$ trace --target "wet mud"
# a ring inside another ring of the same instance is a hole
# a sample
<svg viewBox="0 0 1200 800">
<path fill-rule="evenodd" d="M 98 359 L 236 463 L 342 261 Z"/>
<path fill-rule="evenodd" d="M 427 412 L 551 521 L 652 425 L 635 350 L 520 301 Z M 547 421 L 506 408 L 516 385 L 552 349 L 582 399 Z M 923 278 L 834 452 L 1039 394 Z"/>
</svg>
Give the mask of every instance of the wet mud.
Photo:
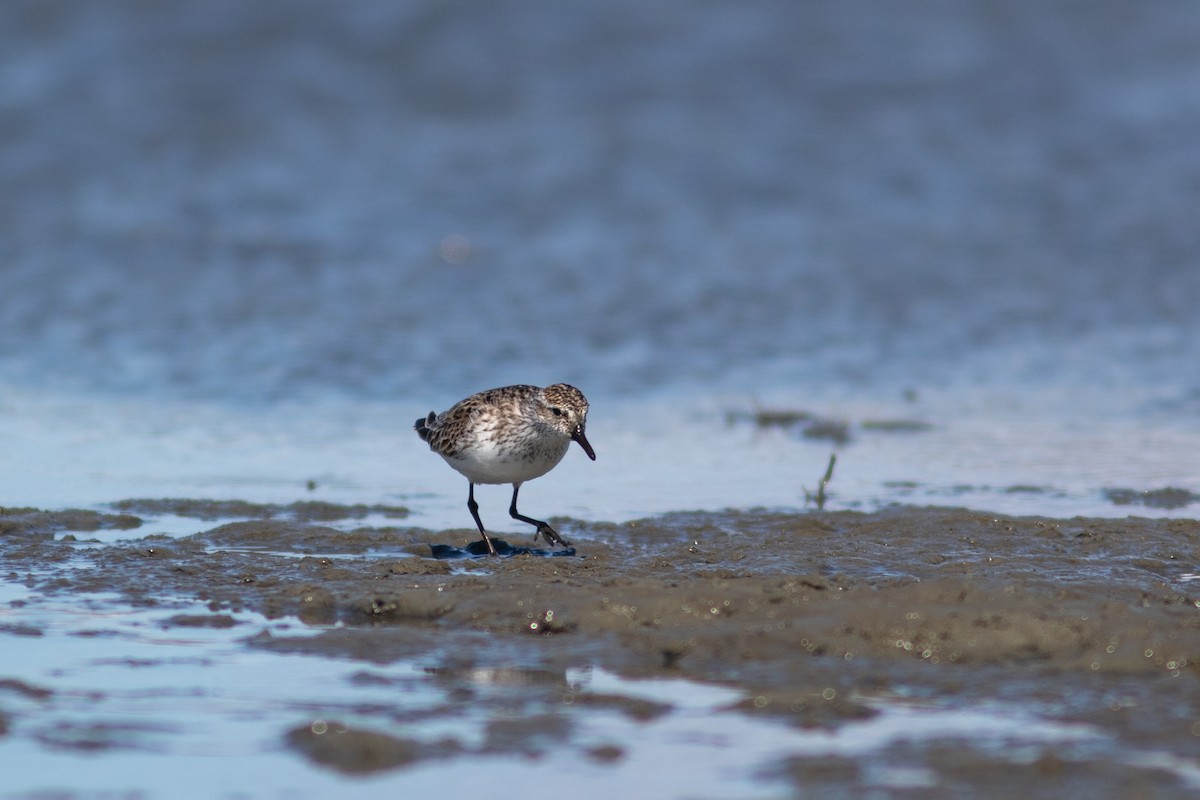
<svg viewBox="0 0 1200 800">
<path fill-rule="evenodd" d="M 618 525 L 554 520 L 575 545 L 576 556 L 434 559 L 432 548 L 465 546 L 472 532 L 318 524 L 362 518 L 357 508 L 328 507 L 317 517 L 284 506 L 182 537 L 158 535 L 136 515 L 164 512 L 165 505 L 130 500 L 111 513 L 9 509 L 0 514 L 1 574 L 44 593 L 116 593 L 130 604 L 150 606 L 178 597 L 201 599 L 212 614 L 170 616 L 166 626 L 236 627 L 235 612 L 255 611 L 269 618 L 296 617 L 310 627 L 294 636 L 247 632 L 244 646 L 381 664 L 410 659 L 426 666 L 431 679 L 453 683 L 462 700 L 503 708 L 482 745 L 340 728 L 280 732 L 290 748 L 323 766 L 355 774 L 484 751 L 544 755 L 572 734 L 559 710 L 569 694 L 562 675 L 570 668 L 595 667 L 626 677 L 680 677 L 732 686 L 743 693 L 734 707 L 748 715 L 769 715 L 803 729 L 832 729 L 877 715 L 880 701 L 1035 706 L 1063 722 L 1093 726 L 1111 743 L 1103 750 L 1069 749 L 1028 759 L 941 742 L 891 754 L 939 775 L 944 797 L 982 786 L 1041 798 L 1048 784 L 1095 796 L 1166 796 L 1182 787 L 1180 774 L 1153 764 L 1131 770 L 1111 754 L 1149 749 L 1188 760 L 1200 745 L 1200 521 L 1173 519 L 1008 519 L 959 509 L 899 507 L 874 513 L 757 511 L 676 514 Z M 862 765 L 852 759 L 799 757 L 777 769 L 799 789 L 863 786 Z M 580 695 L 570 701 L 609 704 L 633 719 L 651 718 L 667 706 L 625 698 Z M 228 506 L 172 501 L 168 512 L 205 520 L 228 514 Z M 478 689 L 479 671 L 508 678 L 515 691 L 496 694 Z M 141 536 L 109 544 L 88 539 L 87 531 L 119 527 Z M 594 748 L 597 763 L 622 758 L 620 741 Z M 520 534 L 500 537 L 519 547 L 533 543 Z"/>
</svg>

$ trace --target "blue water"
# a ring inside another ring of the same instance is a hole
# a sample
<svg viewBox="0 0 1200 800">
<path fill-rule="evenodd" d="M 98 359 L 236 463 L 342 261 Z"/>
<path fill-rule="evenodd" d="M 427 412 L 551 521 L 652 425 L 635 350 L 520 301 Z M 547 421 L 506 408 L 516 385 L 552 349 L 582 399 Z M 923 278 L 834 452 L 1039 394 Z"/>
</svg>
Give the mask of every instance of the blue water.
<svg viewBox="0 0 1200 800">
<path fill-rule="evenodd" d="M 801 3 L 354 3 L 128 3 L 55 6 L 26 1 L 3 8 L 0 248 L 6 286 L 0 306 L 0 378 L 6 384 L 240 403 L 332 393 L 347 398 L 447 400 L 489 384 L 568 379 L 602 399 L 653 392 L 848 389 L 868 396 L 884 387 L 1068 384 L 1085 396 L 1134 384 L 1180 415 L 1198 410 L 1200 385 L 1191 364 L 1200 335 L 1197 202 L 1200 191 L 1200 56 L 1193 47 L 1200 14 L 1192 3 L 1122 4 L 861 3 L 833 8 Z"/>
</svg>

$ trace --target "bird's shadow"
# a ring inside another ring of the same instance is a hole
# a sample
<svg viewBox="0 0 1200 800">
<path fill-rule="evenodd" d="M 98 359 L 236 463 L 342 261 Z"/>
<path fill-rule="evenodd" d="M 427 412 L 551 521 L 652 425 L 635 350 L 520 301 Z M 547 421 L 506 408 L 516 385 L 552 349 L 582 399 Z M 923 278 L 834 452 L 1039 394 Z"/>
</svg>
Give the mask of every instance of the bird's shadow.
<svg viewBox="0 0 1200 800">
<path fill-rule="evenodd" d="M 501 539 L 493 538 L 492 541 L 500 557 L 526 556 L 549 557 L 572 557 L 576 555 L 575 547 L 570 547 L 560 550 L 553 550 L 524 546 L 513 546 Z M 433 559 L 457 559 L 483 557 L 490 556 L 486 542 L 478 540 L 462 548 L 441 544 L 430 544 Z"/>
</svg>

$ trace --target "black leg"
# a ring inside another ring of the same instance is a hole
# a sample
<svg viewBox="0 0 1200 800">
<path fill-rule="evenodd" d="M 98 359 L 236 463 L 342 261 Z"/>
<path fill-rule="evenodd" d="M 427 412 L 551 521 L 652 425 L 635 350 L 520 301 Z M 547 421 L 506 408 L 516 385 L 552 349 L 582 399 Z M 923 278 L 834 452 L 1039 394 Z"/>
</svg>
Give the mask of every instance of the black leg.
<svg viewBox="0 0 1200 800">
<path fill-rule="evenodd" d="M 469 483 L 468 508 L 491 555 L 499 556 L 491 540 L 488 536 L 478 513 L 478 505 L 473 496 L 474 483 Z"/>
<path fill-rule="evenodd" d="M 517 499 L 520 483 L 514 485 L 512 500 L 509 511 L 511 517 L 529 524 L 536 526 L 537 530 L 534 535 L 535 542 L 539 534 L 543 536 L 547 543 L 560 545 L 567 548 L 571 544 L 563 539 L 548 523 L 525 516 L 519 513 L 517 509 Z"/>
</svg>

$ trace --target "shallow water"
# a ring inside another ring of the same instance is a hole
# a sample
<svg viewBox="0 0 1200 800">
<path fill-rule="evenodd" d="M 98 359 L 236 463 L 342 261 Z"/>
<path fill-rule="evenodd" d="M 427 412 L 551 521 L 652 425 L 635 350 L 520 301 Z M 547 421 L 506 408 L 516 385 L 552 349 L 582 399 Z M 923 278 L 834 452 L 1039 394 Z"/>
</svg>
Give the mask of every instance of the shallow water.
<svg viewBox="0 0 1200 800">
<path fill-rule="evenodd" d="M 1200 448 L 1200 421 L 1187 417 L 1159 422 L 1099 414 L 1084 420 L 1031 408 L 1021 401 L 964 409 L 957 398 L 811 402 L 771 401 L 775 407 L 804 409 L 847 423 L 848 443 L 805 437 L 803 425 L 761 427 L 748 417 L 762 400 L 718 395 L 594 403 L 588 436 L 600 444 L 595 464 L 574 447 L 557 470 L 522 489 L 522 507 L 537 514 L 616 522 L 680 510 L 762 507 L 799 509 L 816 490 L 832 452 L 838 459 L 829 487 L 829 508 L 879 509 L 893 503 L 967 506 L 1007 514 L 1189 516 L 1200 501 L 1193 456 Z M 432 528 L 469 526 L 465 481 L 428 452 L 407 423 L 413 404 L 367 402 L 232 408 L 206 403 L 161 402 L 12 392 L 0 428 L 7 456 L 0 465 L 5 505 L 100 507 L 128 497 L 181 497 L 287 503 L 299 500 L 398 505 L 410 510 L 409 522 Z M 504 532 L 522 529 L 507 516 L 509 488 L 481 486 L 477 491 L 486 523 Z M 1180 489 L 1171 502 L 1156 503 L 1142 492 Z M 917 430 L 878 428 L 889 421 L 922 423 Z"/>
<path fill-rule="evenodd" d="M 745 535 L 746 520 L 723 509 L 801 510 L 836 451 L 827 509 L 877 512 L 900 506 L 960 506 L 1002 516 L 1191 518 L 1200 504 L 1199 314 L 1200 100 L 1200 12 L 1192 3 L 914 3 L 806 4 L 361 2 L 345 8 L 315 2 L 70 4 L 23 0 L 0 7 L 0 467 L 0 506 L 115 512 L 114 503 L 139 498 L 404 506 L 403 518 L 376 511 L 327 523 L 338 531 L 418 529 L 415 540 L 462 544 L 470 535 L 463 480 L 423 449 L 410 421 L 490 385 L 571 381 L 589 395 L 595 464 L 573 451 L 554 472 L 522 489 L 522 508 L 594 541 L 607 527 L 648 519 L 667 536 L 709 531 Z M 185 644 L 149 640 L 153 617 L 104 599 L 103 613 L 124 619 L 115 638 L 47 635 L 23 652 L 101 660 L 110 644 L 154 654 L 199 649 L 209 661 L 171 665 L 169 678 L 217 694 L 269 665 L 293 670 L 297 687 L 317 687 L 322 670 L 354 669 L 331 656 L 268 656 L 244 644 L 242 629 L 285 624 L 251 616 L 233 630 L 189 630 Z M 356 784 L 281 748 L 279 727 L 203 716 L 211 741 L 260 743 L 231 761 L 227 794 L 332 786 L 338 793 L 421 775 L 444 782 L 461 772 L 428 763 Z M 145 730 L 90 730 L 90 717 L 63 736 L 129 737 L 136 745 L 87 752 L 31 737 L 20 725 L 0 741 L 0 758 L 50 774 L 87 767 L 115 792 L 136 768 L 156 795 L 158 774 L 209 769 L 184 751 L 147 749 Z M 902 755 L 857 755 L 829 771 L 830 790 L 985 792 L 987 783 L 940 763 L 931 745 L 927 766 L 904 772 Z M 98 553 L 159 532 L 179 543 L 235 519 L 215 506 L 209 518 L 142 509 L 143 525 L 74 533 Z M 610 796 L 661 772 L 629 755 L 614 764 L 593 758 L 571 790 Z M 354 561 L 332 543 L 301 537 L 218 544 L 215 549 L 299 563 L 307 556 Z M 729 797 L 813 785 L 763 756 L 736 762 Z M 52 629 L 94 615 L 92 590 L 29 601 Z M 899 580 L 910 565 L 831 543 L 839 570 Z M 1197 559 L 1164 545 L 1120 556 L 1165 564 L 1173 591 L 1185 593 Z M 516 545 L 529 534 L 507 517 L 507 489 L 480 489 L 483 519 Z M 355 557 L 420 560 L 415 544 L 354 545 Z M 1031 540 L 1008 555 L 1054 572 L 1058 552 Z M 1120 578 L 1123 566 L 1081 560 L 1062 579 Z M 981 698 L 961 698 L 939 720 L 971 719 Z M 120 686 L 119 668 L 95 668 L 88 687 Z M 762 410 L 812 415 L 810 422 L 763 424 Z M 783 569 L 791 562 L 768 551 L 755 555 L 758 570 Z M 8 563 L 4 590 L 38 581 Z M 1035 760 L 1051 778 L 1075 779 L 1074 767 Z M 185 609 L 195 596 L 165 592 L 155 602 Z M 262 784 L 263 773 L 304 776 L 294 784 Z M 628 723 L 613 738 L 659 736 Z M 928 558 L 916 536 L 904 559 Z M 72 558 L 39 569 L 85 570 Z"/>
</svg>

